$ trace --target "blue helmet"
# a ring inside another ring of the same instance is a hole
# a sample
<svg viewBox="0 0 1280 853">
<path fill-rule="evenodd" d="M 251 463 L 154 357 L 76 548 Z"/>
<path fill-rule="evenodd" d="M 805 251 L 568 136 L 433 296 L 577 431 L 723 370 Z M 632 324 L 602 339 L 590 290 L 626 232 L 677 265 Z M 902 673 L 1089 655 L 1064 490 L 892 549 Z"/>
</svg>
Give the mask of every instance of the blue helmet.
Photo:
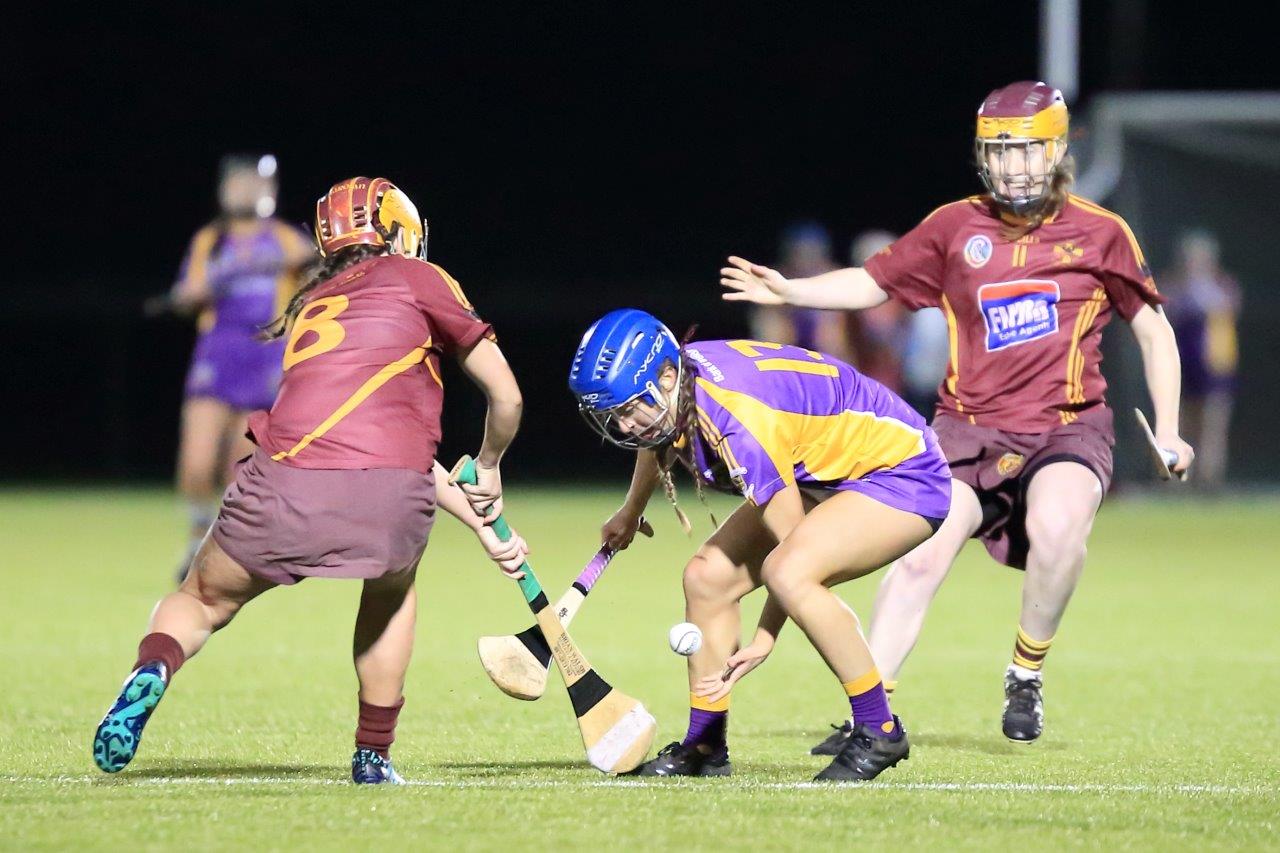
<svg viewBox="0 0 1280 853">
<path fill-rule="evenodd" d="M 680 347 L 673 333 L 654 316 L 638 309 L 617 309 L 599 319 L 585 333 L 574 357 L 569 376 L 569 386 L 579 403 L 579 410 L 592 428 L 611 442 L 626 448 L 658 446 L 671 440 L 675 432 L 674 425 L 655 436 L 644 439 L 621 432 L 612 418 L 616 409 L 639 398 L 666 413 L 667 403 L 659 388 L 658 379 L 668 362 L 680 370 Z"/>
</svg>

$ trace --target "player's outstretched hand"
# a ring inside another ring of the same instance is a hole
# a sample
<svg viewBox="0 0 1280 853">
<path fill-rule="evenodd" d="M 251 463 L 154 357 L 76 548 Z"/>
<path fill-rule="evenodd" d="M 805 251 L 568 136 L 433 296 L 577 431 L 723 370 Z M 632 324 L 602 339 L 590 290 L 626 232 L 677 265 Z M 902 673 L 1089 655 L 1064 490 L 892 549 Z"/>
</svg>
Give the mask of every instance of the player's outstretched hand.
<svg viewBox="0 0 1280 853">
<path fill-rule="evenodd" d="M 477 480 L 475 484 L 458 483 L 476 514 L 484 518 L 486 524 L 491 524 L 503 511 L 501 474 L 498 466 L 482 466 L 477 462 L 475 467 Z"/>
<path fill-rule="evenodd" d="M 483 526 L 476 530 L 476 534 L 488 555 L 499 567 L 506 576 L 514 580 L 522 579 L 525 573 L 521 569 L 529 553 L 528 546 L 518 532 L 512 529 L 510 538 L 504 541 L 499 539 L 492 526 Z"/>
<path fill-rule="evenodd" d="M 729 266 L 720 269 L 720 285 L 726 289 L 721 298 L 727 301 L 745 301 L 765 305 L 777 305 L 786 303 L 789 282 L 782 274 L 773 269 L 753 263 L 737 256 L 731 256 L 727 259 Z"/>
<path fill-rule="evenodd" d="M 1158 434 L 1156 437 L 1158 445 L 1162 448 L 1175 452 L 1179 460 L 1169 469 L 1176 475 L 1180 475 L 1187 471 L 1194 460 L 1195 455 L 1193 447 L 1176 434 L 1168 435 Z"/>
<path fill-rule="evenodd" d="M 724 672 L 699 679 L 692 692 L 709 702 L 714 702 L 728 695 L 733 687 L 738 681 L 765 661 L 773 647 L 773 641 L 758 638 L 729 657 Z"/>
<path fill-rule="evenodd" d="M 618 510 L 601 528 L 601 542 L 615 551 L 625 550 L 632 542 L 637 532 L 651 538 L 654 532 L 649 523 L 639 514 L 633 513 L 625 507 Z"/>
</svg>

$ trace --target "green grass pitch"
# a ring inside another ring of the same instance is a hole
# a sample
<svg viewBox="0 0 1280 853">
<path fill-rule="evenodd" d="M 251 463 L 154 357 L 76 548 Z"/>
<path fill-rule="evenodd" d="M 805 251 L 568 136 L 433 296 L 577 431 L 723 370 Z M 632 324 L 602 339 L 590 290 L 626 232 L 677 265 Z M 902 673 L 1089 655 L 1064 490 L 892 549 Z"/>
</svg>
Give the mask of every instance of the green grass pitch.
<svg viewBox="0 0 1280 853">
<path fill-rule="evenodd" d="M 1270 499 L 1215 503 L 1114 501 L 1103 509 L 1092 539 L 1086 575 L 1047 662 L 1047 735 L 1031 747 L 1008 744 L 1000 734 L 1001 679 L 1015 633 L 1019 580 L 971 543 L 941 592 L 894 701 L 912 737 L 912 758 L 870 785 L 836 788 L 806 785 L 823 762 L 806 751 L 847 709 L 842 692 L 797 629 L 788 627 L 773 658 L 738 688 L 731 719 L 733 779 L 656 782 L 606 778 L 587 766 L 567 699 L 555 675 L 542 701 L 519 703 L 493 689 L 474 656 L 476 636 L 520 630 L 532 621 L 519 592 L 486 562 L 466 531 L 442 517 L 421 567 L 418 644 L 393 757 L 413 787 L 357 789 L 347 781 L 356 701 L 349 656 L 357 584 L 320 580 L 273 592 L 251 605 L 179 674 L 148 728 L 137 760 L 118 776 L 102 775 L 90 760 L 91 732 L 125 675 L 151 606 L 167 587 L 183 523 L 170 494 L 159 490 L 34 490 L 0 489 L 0 650 L 0 847 L 14 849 L 648 848 L 652 849 L 813 848 L 1263 848 L 1277 845 L 1280 726 L 1280 502 Z M 646 703 L 660 723 L 659 746 L 682 735 L 687 715 L 684 662 L 666 648 L 666 630 L 683 617 L 678 573 L 694 545 L 655 502 L 656 539 L 641 541 L 612 565 L 572 628 L 576 639 L 604 677 Z M 594 551 L 596 531 L 626 484 L 607 492 L 508 487 L 508 517 L 532 544 L 534 566 L 554 598 Z M 878 578 L 843 586 L 842 593 L 865 619 Z M 749 598 L 744 621 L 751 625 L 762 601 Z"/>
</svg>

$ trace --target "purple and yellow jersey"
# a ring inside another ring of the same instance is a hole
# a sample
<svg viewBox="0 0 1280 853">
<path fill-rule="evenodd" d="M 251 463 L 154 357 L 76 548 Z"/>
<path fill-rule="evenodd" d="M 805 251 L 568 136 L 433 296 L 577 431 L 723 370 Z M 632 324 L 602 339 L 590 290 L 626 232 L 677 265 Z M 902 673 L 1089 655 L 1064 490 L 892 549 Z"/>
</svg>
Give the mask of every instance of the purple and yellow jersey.
<svg viewBox="0 0 1280 853">
<path fill-rule="evenodd" d="M 682 349 L 689 369 L 693 370 L 700 441 L 694 452 L 696 468 L 705 482 L 724 487 L 726 479 L 749 502 L 763 507 L 779 490 L 792 485 L 817 489 L 858 491 L 894 507 L 935 519 L 945 518 L 950 504 L 950 474 L 933 432 L 918 413 L 890 391 L 832 356 L 794 346 L 745 340 L 692 341 Z"/>
<path fill-rule="evenodd" d="M 267 219 L 253 230 L 240 233 L 210 225 L 197 233 L 186 256 L 175 288 L 209 294 L 210 304 L 200 316 L 199 331 L 185 385 L 185 396 L 217 399 L 235 409 L 246 411 L 270 407 L 280 383 L 284 341 L 264 343 L 258 337 L 260 329 L 280 314 L 296 287 L 294 268 L 314 250 L 314 244 L 301 231 L 275 219 Z"/>
<path fill-rule="evenodd" d="M 241 233 L 211 225 L 200 230 L 194 238 L 180 269 L 177 288 L 193 282 L 210 293 L 211 303 L 200 318 L 200 331 L 225 330 L 242 332 L 250 337 L 256 336 L 259 329 L 279 315 L 296 286 L 293 268 L 298 259 L 313 251 L 311 240 L 300 230 L 277 219 L 266 219 L 253 231 Z"/>
</svg>

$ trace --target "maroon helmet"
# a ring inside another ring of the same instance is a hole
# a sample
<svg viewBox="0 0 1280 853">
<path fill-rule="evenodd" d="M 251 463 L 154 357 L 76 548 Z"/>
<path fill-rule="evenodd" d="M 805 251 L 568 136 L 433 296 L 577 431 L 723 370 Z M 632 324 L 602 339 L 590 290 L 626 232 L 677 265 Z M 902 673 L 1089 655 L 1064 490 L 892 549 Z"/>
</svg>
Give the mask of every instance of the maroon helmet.
<svg viewBox="0 0 1280 853">
<path fill-rule="evenodd" d="M 1060 91 L 1042 82 L 1020 81 L 992 91 L 978 108 L 975 153 L 980 178 L 994 201 L 1001 207 L 1019 216 L 1033 216 L 1041 211 L 1050 198 L 1054 179 L 1066 154 L 1069 117 L 1065 101 Z"/>
</svg>

